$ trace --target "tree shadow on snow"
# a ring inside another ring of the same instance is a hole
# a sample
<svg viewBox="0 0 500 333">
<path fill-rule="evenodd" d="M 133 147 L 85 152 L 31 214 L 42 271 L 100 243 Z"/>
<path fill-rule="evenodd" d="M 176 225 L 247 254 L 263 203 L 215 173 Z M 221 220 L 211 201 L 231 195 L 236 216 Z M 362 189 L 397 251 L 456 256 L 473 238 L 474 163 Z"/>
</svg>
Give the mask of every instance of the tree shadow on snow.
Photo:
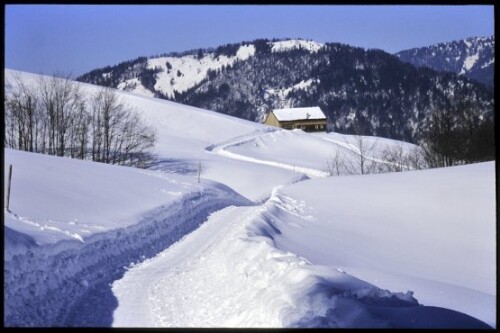
<svg viewBox="0 0 500 333">
<path fill-rule="evenodd" d="M 170 159 L 158 159 L 153 162 L 149 163 L 147 167 L 150 170 L 161 171 L 169 173 L 173 173 L 187 175 L 195 175 L 198 171 L 199 165 L 198 167 L 198 162 L 192 160 Z"/>
</svg>

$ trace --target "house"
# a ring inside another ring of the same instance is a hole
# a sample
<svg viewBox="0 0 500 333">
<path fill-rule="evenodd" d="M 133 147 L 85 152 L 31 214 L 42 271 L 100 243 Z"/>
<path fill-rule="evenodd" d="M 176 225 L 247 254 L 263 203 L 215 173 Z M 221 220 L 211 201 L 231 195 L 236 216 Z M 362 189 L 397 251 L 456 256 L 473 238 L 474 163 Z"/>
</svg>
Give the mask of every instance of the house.
<svg viewBox="0 0 500 333">
<path fill-rule="evenodd" d="M 267 116 L 263 124 L 265 124 L 286 129 L 301 129 L 307 132 L 322 131 L 326 131 L 326 116 L 319 107 L 306 107 L 302 108 L 274 109 Z"/>
</svg>

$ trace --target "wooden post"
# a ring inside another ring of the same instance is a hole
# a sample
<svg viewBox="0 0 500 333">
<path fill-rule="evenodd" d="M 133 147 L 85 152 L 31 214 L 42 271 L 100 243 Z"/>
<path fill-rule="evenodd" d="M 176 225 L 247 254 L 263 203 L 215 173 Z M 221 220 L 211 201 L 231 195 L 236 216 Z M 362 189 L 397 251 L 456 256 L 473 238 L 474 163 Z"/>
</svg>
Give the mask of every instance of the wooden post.
<svg viewBox="0 0 500 333">
<path fill-rule="evenodd" d="M 198 174 L 198 183 L 200 183 L 201 169 L 201 161 L 199 161 Z"/>
<path fill-rule="evenodd" d="M 10 212 L 9 208 L 10 196 L 11 185 L 12 169 L 12 165 L 9 165 L 9 169 L 8 184 L 7 197 L 6 204 L 6 208 L 8 212 Z"/>
</svg>

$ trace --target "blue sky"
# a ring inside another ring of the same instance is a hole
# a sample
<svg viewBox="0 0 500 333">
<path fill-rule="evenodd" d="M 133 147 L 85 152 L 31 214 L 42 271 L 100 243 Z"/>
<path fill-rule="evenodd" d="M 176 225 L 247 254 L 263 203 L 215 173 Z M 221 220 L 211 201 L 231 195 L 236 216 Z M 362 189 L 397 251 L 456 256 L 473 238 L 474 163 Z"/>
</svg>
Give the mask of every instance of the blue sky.
<svg viewBox="0 0 500 333">
<path fill-rule="evenodd" d="M 378 5 L 371 6 L 365 5 L 348 6 L 342 5 L 134 5 L 7 5 L 5 16 L 5 67 L 31 72 L 50 74 L 57 72 L 71 73 L 76 76 L 93 69 L 115 64 L 141 56 L 149 56 L 162 53 L 218 46 L 222 44 L 265 38 L 298 38 L 311 39 L 321 42 L 339 42 L 366 48 L 378 48 L 392 53 L 409 48 L 423 46 L 475 36 L 489 36 L 494 34 L 494 5 L 446 5 L 442 6 Z"/>
</svg>

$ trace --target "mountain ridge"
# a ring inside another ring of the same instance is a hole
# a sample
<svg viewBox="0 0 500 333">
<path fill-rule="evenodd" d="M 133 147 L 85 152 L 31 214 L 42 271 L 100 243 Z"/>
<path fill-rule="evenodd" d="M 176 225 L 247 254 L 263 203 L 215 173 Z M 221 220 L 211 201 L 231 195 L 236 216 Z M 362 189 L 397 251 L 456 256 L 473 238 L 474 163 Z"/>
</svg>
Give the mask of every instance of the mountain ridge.
<svg viewBox="0 0 500 333">
<path fill-rule="evenodd" d="M 365 49 L 338 43 L 323 43 L 301 39 L 286 39 L 276 40 L 258 39 L 254 41 L 223 45 L 213 49 L 198 49 L 182 55 L 171 54 L 158 57 L 143 57 L 111 67 L 95 70 L 78 77 L 79 81 L 107 86 L 148 96 L 162 98 L 223 113 L 250 120 L 262 122 L 268 110 L 284 107 L 320 106 L 328 117 L 329 128 L 335 131 L 373 135 L 416 142 L 427 125 L 430 112 L 436 108 L 448 108 L 453 105 L 472 104 L 486 119 L 493 116 L 493 94 L 487 87 L 462 75 L 437 71 L 427 67 L 420 67 L 401 61 L 400 57 L 377 49 Z"/>
<path fill-rule="evenodd" d="M 484 37 L 470 37 L 465 39 L 439 43 L 423 47 L 415 48 L 399 51 L 395 55 L 403 61 L 408 62 L 418 67 L 425 66 L 432 68 L 439 71 L 447 71 L 466 76 L 484 84 L 493 89 L 494 57 L 494 36 Z"/>
</svg>

